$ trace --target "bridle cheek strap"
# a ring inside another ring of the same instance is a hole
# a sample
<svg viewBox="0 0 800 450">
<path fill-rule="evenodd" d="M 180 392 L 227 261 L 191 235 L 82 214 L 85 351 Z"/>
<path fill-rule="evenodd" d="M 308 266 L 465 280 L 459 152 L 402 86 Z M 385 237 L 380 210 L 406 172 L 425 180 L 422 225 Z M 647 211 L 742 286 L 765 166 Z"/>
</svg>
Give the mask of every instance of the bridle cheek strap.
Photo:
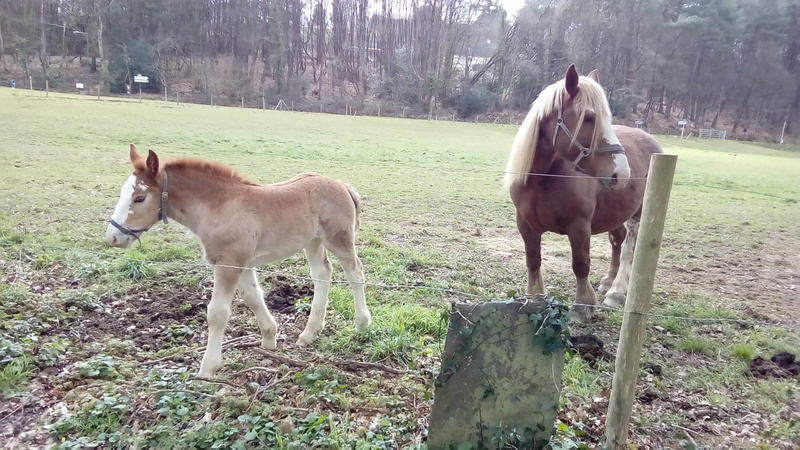
<svg viewBox="0 0 800 450">
<path fill-rule="evenodd" d="M 166 170 L 162 170 L 163 174 L 163 179 L 161 197 L 161 202 L 160 207 L 158 213 L 158 219 L 163 221 L 164 224 L 168 223 L 167 213 L 168 191 L 168 176 Z"/>
<path fill-rule="evenodd" d="M 585 147 L 579 142 L 577 140 L 575 136 L 564 123 L 562 116 L 562 111 L 559 107 L 556 129 L 553 136 L 553 146 L 555 146 L 559 130 L 563 130 L 563 131 L 571 141 L 571 145 L 575 145 L 579 150 L 579 154 L 573 162 L 572 166 L 574 170 L 583 171 L 578 165 L 582 159 L 589 156 L 594 153 L 605 154 L 625 154 L 624 148 L 618 144 L 614 144 L 592 149 Z"/>
</svg>

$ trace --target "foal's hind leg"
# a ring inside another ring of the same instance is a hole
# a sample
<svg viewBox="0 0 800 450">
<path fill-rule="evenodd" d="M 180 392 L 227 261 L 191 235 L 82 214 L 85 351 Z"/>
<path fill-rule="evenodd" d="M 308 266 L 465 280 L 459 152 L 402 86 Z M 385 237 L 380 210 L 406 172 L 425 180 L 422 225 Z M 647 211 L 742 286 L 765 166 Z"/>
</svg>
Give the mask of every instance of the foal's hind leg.
<svg viewBox="0 0 800 450">
<path fill-rule="evenodd" d="M 604 304 L 608 306 L 617 307 L 624 305 L 626 297 L 633 259 L 635 246 L 638 235 L 639 217 L 633 217 L 626 223 L 627 231 L 627 235 L 622 245 L 619 269 L 610 289 L 605 296 Z"/>
<path fill-rule="evenodd" d="M 304 330 L 300 335 L 296 344 L 299 346 L 307 346 L 313 343 L 323 328 L 325 323 L 325 317 L 328 299 L 328 294 L 331 282 L 332 270 L 331 264 L 327 257 L 326 250 L 322 244 L 320 239 L 314 239 L 305 247 L 305 251 L 309 264 L 312 278 L 314 279 L 314 293 L 311 310 L 307 324 Z"/>
<path fill-rule="evenodd" d="M 237 282 L 240 277 L 240 269 L 229 267 L 216 266 L 214 270 L 214 284 L 212 297 L 207 307 L 208 333 L 208 341 L 206 351 L 202 360 L 198 376 L 210 379 L 222 365 L 221 346 L 224 333 L 230 314 L 230 307 Z"/>
<path fill-rule="evenodd" d="M 371 314 L 367 307 L 365 295 L 365 278 L 361 261 L 357 254 L 355 244 L 355 233 L 343 231 L 326 240 L 325 244 L 332 253 L 336 256 L 344 271 L 354 295 L 355 311 L 355 322 L 357 332 L 365 331 L 371 323 Z"/>
<path fill-rule="evenodd" d="M 239 291 L 245 303 L 254 314 L 258 323 L 260 332 L 262 337 L 262 348 L 267 349 L 272 349 L 276 348 L 276 338 L 277 324 L 274 318 L 269 311 L 264 302 L 264 293 L 261 287 L 254 270 L 251 269 L 242 271 L 238 286 Z"/>
<path fill-rule="evenodd" d="M 338 259 L 344 270 L 350 286 L 354 294 L 356 332 L 364 332 L 369 326 L 371 322 L 371 314 L 367 306 L 365 296 L 365 278 L 361 261 L 357 255 L 354 243 L 351 243 L 343 249 L 336 249 L 332 248 L 331 250 Z"/>
<path fill-rule="evenodd" d="M 612 249 L 609 270 L 606 276 L 602 279 L 598 288 L 598 293 L 601 295 L 606 293 L 610 288 L 617 275 L 620 263 L 621 246 L 626 236 L 627 231 L 624 224 L 608 233 L 610 243 Z"/>
<path fill-rule="evenodd" d="M 542 235 L 531 228 L 519 214 L 517 214 L 517 223 L 518 229 L 523 239 L 525 249 L 526 261 L 526 265 L 528 269 L 528 277 L 526 289 L 526 294 L 546 294 L 546 290 L 543 284 L 541 269 L 541 239 Z"/>
</svg>

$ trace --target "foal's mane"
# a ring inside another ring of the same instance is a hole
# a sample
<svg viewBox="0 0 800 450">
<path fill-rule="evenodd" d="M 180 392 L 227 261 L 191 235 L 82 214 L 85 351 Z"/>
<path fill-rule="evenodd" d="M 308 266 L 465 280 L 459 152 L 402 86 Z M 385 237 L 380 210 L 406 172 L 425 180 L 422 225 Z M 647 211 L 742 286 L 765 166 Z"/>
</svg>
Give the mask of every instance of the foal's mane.
<svg viewBox="0 0 800 450">
<path fill-rule="evenodd" d="M 164 165 L 164 169 L 195 171 L 207 176 L 209 175 L 235 182 L 240 182 L 249 185 L 258 185 L 258 184 L 225 164 L 193 158 L 183 157 L 168 160 Z"/>
<path fill-rule="evenodd" d="M 540 131 L 540 123 L 550 115 L 556 113 L 562 106 L 562 100 L 565 93 L 565 80 L 562 79 L 546 87 L 535 100 L 514 139 L 506 168 L 504 179 L 504 186 L 508 189 L 513 183 L 526 183 L 533 162 Z M 576 130 L 583 126 L 585 111 L 590 110 L 595 113 L 595 123 L 599 124 L 611 120 L 611 114 L 606 95 L 601 85 L 587 76 L 580 76 L 578 84 L 578 94 L 573 100 L 573 108 L 578 111 L 579 118 Z M 591 148 L 595 148 L 602 136 L 602 127 L 596 126 L 592 137 Z"/>
</svg>

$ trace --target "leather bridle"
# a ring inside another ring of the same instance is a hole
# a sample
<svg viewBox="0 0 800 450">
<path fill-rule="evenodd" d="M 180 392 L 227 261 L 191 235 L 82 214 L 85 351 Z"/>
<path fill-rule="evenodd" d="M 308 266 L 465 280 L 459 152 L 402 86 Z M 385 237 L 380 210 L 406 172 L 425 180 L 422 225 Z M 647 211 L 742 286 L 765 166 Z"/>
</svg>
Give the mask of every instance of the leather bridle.
<svg viewBox="0 0 800 450">
<path fill-rule="evenodd" d="M 166 170 L 162 170 L 163 174 L 163 178 L 160 207 L 158 211 L 158 219 L 163 221 L 165 224 L 168 223 L 167 213 L 168 191 L 168 178 Z M 110 218 L 108 222 L 122 233 L 125 235 L 133 236 L 141 244 L 139 237 L 143 232 L 148 231 L 148 228 L 142 229 L 133 229 L 125 227 Z"/>
<path fill-rule="evenodd" d="M 625 154 L 624 148 L 618 144 L 613 144 L 592 149 L 584 146 L 577 140 L 575 136 L 564 123 L 562 116 L 562 110 L 559 106 L 558 112 L 558 116 L 556 124 L 556 128 L 553 137 L 553 146 L 555 146 L 559 130 L 563 130 L 563 131 L 571 141 L 579 150 L 579 154 L 573 162 L 572 167 L 579 171 L 583 171 L 578 165 L 582 159 L 589 156 L 593 153 L 606 154 Z"/>
</svg>

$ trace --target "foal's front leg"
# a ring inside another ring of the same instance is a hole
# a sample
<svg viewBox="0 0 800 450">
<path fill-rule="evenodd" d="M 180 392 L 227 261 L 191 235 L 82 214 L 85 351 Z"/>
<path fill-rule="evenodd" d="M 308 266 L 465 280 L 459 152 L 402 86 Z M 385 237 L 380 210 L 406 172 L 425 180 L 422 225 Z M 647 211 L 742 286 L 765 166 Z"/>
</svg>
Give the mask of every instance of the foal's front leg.
<svg viewBox="0 0 800 450">
<path fill-rule="evenodd" d="M 235 288 L 239 279 L 241 270 L 233 268 L 216 266 L 214 270 L 214 285 L 212 297 L 207 307 L 208 333 L 208 342 L 198 375 L 199 377 L 210 378 L 222 366 L 221 346 L 224 333 L 230 314 L 230 308 Z"/>
<path fill-rule="evenodd" d="M 277 324 L 274 318 L 269 311 L 264 302 L 264 293 L 257 278 L 256 273 L 253 269 L 249 269 L 243 271 L 240 277 L 238 288 L 244 302 L 254 314 L 256 318 L 262 338 L 262 348 L 267 349 L 276 349 L 276 340 Z"/>
</svg>

